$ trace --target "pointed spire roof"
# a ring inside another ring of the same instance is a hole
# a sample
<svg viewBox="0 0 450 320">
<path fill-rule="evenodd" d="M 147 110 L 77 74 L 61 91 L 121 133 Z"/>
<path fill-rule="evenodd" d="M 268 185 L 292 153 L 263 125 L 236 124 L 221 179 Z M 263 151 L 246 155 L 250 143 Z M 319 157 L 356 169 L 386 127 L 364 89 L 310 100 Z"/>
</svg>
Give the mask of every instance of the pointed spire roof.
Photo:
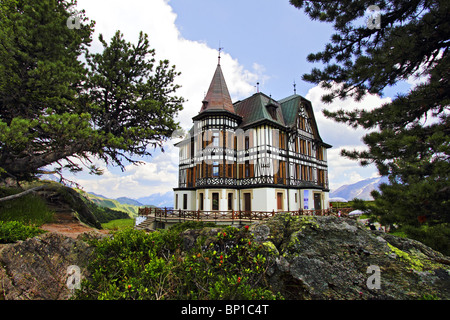
<svg viewBox="0 0 450 320">
<path fill-rule="evenodd" d="M 214 110 L 223 111 L 228 111 L 232 113 L 235 113 L 231 98 L 223 75 L 220 64 L 220 59 L 211 82 L 210 86 L 203 102 L 203 105 L 199 113 L 206 111 L 216 111 Z"/>
</svg>

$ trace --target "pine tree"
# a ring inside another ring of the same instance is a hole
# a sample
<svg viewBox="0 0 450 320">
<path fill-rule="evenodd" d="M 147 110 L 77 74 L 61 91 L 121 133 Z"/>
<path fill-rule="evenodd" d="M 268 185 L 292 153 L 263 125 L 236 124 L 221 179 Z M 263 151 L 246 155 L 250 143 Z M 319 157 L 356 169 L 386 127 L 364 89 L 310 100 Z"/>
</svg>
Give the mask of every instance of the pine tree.
<svg viewBox="0 0 450 320">
<path fill-rule="evenodd" d="M 368 151 L 343 150 L 341 155 L 360 161 L 361 165 L 375 164 L 380 174 L 389 177 L 390 183 L 382 185 L 379 192 L 372 193 L 377 206 L 371 211 L 380 218 L 382 223 L 395 223 L 411 236 L 426 238 L 422 230 L 428 230 L 428 238 L 434 227 L 439 228 L 441 234 L 449 243 L 450 235 L 449 229 L 450 215 L 449 205 L 450 193 L 449 177 L 450 131 L 449 115 L 450 95 L 450 57 L 449 53 L 450 33 L 450 22 L 448 18 L 450 2 L 437 0 L 391 1 L 384 0 L 369 2 L 360 0 L 314 1 L 290 0 L 293 5 L 304 10 L 312 19 L 332 23 L 336 32 L 322 52 L 308 54 L 309 62 L 323 62 L 323 69 L 313 68 L 311 72 L 303 76 L 304 80 L 321 85 L 330 91 L 321 98 L 327 103 L 337 98 L 351 97 L 360 101 L 367 93 L 383 95 L 383 89 L 414 76 L 419 76 L 424 81 L 405 94 L 398 94 L 392 101 L 370 111 L 362 110 L 340 110 L 336 112 L 323 111 L 326 116 L 342 123 L 371 130 L 362 140 L 368 147 Z M 370 4 L 377 5 L 371 15 L 365 20 Z"/>
<path fill-rule="evenodd" d="M 51 0 L 2 0 L 0 4 L 0 181 L 10 177 L 16 181 L 29 180 L 46 171 L 49 166 L 56 167 L 55 172 L 60 174 L 64 167 L 76 172 L 83 169 L 82 162 L 94 173 L 100 174 L 99 169 L 89 164 L 93 156 L 98 157 L 109 163 L 124 168 L 125 161 L 138 162 L 134 157 L 150 155 L 148 146 L 161 146 L 179 126 L 173 119 L 182 107 L 183 99 L 173 95 L 178 87 L 173 81 L 178 74 L 168 61 L 155 62 L 155 51 L 150 49 L 147 36 L 141 33 L 137 46 L 126 42 L 119 31 L 108 44 L 101 38 L 104 48 L 103 54 L 90 54 L 88 50 L 95 24 L 86 17 L 84 11 L 75 12 L 75 1 Z"/>
</svg>

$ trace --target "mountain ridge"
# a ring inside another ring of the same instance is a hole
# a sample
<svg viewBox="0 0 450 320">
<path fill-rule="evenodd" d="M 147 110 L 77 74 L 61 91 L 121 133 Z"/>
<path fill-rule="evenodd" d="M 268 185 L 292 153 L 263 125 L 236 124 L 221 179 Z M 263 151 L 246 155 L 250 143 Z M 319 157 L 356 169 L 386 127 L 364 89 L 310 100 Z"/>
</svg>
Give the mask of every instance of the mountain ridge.
<svg viewBox="0 0 450 320">
<path fill-rule="evenodd" d="M 366 200 L 374 200 L 370 193 L 374 190 L 379 190 L 380 184 L 385 183 L 389 183 L 389 179 L 385 176 L 381 176 L 383 177 L 378 177 L 366 179 L 356 182 L 357 183 L 343 185 L 338 188 L 330 193 L 330 198 L 341 197 L 347 200 L 351 200 L 355 198 Z"/>
</svg>

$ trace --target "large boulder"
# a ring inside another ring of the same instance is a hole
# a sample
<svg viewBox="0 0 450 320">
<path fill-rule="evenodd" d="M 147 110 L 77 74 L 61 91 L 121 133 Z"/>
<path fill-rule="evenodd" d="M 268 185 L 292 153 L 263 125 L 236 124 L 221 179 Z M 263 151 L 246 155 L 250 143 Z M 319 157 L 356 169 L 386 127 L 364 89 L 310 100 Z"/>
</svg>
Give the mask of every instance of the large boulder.
<svg viewBox="0 0 450 320">
<path fill-rule="evenodd" d="M 417 241 L 397 237 L 377 231 L 370 231 L 353 219 L 329 216 L 306 216 L 294 217 L 283 213 L 269 220 L 260 222 L 251 226 L 251 230 L 258 241 L 271 250 L 274 266 L 269 270 L 270 282 L 274 289 L 279 291 L 288 299 L 450 299 L 450 259 Z"/>
</svg>

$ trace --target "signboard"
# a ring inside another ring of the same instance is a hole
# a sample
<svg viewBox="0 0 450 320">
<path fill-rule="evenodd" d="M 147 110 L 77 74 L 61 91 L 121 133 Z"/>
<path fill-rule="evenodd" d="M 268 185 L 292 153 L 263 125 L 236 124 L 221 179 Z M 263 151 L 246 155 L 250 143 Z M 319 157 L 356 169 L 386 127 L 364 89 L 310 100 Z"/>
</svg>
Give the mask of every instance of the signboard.
<svg viewBox="0 0 450 320">
<path fill-rule="evenodd" d="M 305 210 L 309 209 L 309 205 L 308 201 L 310 200 L 308 200 L 309 194 L 309 190 L 304 190 L 304 209 L 307 209 Z"/>
</svg>

